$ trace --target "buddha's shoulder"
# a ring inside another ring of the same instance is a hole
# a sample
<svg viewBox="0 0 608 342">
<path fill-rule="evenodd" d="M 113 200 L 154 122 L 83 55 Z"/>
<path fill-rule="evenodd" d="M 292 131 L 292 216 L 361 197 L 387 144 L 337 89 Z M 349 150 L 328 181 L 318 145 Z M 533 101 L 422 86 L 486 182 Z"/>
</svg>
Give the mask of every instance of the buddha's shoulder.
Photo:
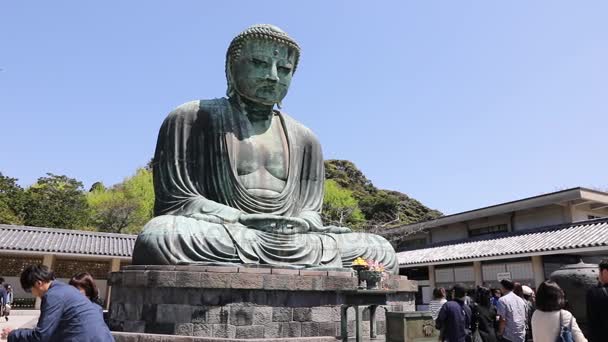
<svg viewBox="0 0 608 342">
<path fill-rule="evenodd" d="M 177 107 L 172 111 L 168 115 L 167 119 L 182 119 L 195 118 L 202 115 L 208 115 L 216 113 L 218 110 L 218 108 L 225 107 L 229 104 L 226 98 L 218 98 L 217 99 L 201 100 L 195 100 L 187 102 Z"/>
<path fill-rule="evenodd" d="M 288 114 L 282 111 L 279 112 L 281 116 L 289 128 L 291 130 L 297 133 L 300 137 L 308 140 L 313 143 L 318 143 L 318 139 L 314 132 L 311 129 L 295 119 Z"/>
</svg>

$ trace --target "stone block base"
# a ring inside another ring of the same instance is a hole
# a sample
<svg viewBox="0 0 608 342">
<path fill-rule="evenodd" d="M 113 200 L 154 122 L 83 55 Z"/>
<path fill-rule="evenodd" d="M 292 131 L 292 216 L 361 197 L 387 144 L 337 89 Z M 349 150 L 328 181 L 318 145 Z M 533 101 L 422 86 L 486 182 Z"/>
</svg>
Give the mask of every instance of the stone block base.
<svg viewBox="0 0 608 342">
<path fill-rule="evenodd" d="M 345 303 L 345 292 L 356 290 L 357 280 L 351 272 L 294 270 L 290 269 L 211 267 L 177 266 L 147 266 L 131 266 L 111 275 L 110 328 L 116 332 L 189 336 L 206 339 L 186 339 L 182 341 L 214 341 L 218 339 L 247 340 L 281 338 L 335 337 L 340 335 L 341 305 Z M 392 292 L 386 306 L 377 309 L 377 335 L 384 335 L 386 331 L 385 311 L 413 311 L 415 282 L 396 276 L 388 280 L 386 285 Z M 348 335 L 355 336 L 354 308 L 349 308 Z M 363 333 L 369 335 L 369 311 L 363 310 Z M 154 341 L 125 339 L 134 337 L 128 334 L 120 335 L 120 341 Z"/>
<path fill-rule="evenodd" d="M 336 342 L 340 340 L 334 337 L 310 337 L 266 339 L 230 339 L 216 338 L 198 337 L 178 336 L 174 336 L 151 334 L 142 334 L 130 333 L 112 332 L 116 342 L 305 342 Z"/>
</svg>

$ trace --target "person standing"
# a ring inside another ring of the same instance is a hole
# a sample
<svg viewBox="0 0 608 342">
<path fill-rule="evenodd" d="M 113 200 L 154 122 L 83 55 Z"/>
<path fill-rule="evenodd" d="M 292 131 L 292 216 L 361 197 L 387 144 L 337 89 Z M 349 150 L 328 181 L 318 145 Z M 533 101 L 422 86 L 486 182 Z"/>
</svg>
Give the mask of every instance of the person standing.
<svg viewBox="0 0 608 342">
<path fill-rule="evenodd" d="M 41 298 L 41 305 L 40 316 L 37 326 L 33 329 L 19 329 L 13 330 L 5 327 L 0 338 L 8 338 L 8 342 L 58 341 L 79 342 L 111 342 L 115 341 L 103 319 L 102 311 L 99 306 L 94 304 L 73 287 L 56 280 L 54 274 L 45 265 L 37 264 L 27 267 L 21 274 L 20 281 L 24 291 L 31 293 L 36 297 Z"/>
<path fill-rule="evenodd" d="M 502 294 L 500 290 L 501 289 L 493 289 L 492 292 L 492 296 L 491 300 L 492 304 L 495 308 L 498 306 L 498 301 Z"/>
<path fill-rule="evenodd" d="M 6 307 L 8 300 L 8 295 L 6 290 L 4 286 L 3 287 L 4 279 L 5 278 L 0 277 L 0 317 L 4 317 L 8 322 L 8 317 L 9 316 L 5 315 Z"/>
<path fill-rule="evenodd" d="M 531 322 L 532 317 L 535 310 L 535 306 L 532 301 L 534 296 L 534 292 L 529 286 L 523 285 L 522 290 L 523 298 L 526 303 L 526 314 L 527 318 L 526 323 L 526 341 L 531 342 L 533 341 L 532 327 Z"/>
<path fill-rule="evenodd" d="M 13 295 L 12 286 L 9 284 L 4 284 L 4 288 L 7 294 L 7 300 L 5 305 L 4 308 L 5 309 L 4 314 L 5 320 L 8 321 L 9 319 L 10 312 L 12 307 L 13 299 Z"/>
<path fill-rule="evenodd" d="M 589 340 L 592 342 L 603 342 L 608 341 L 608 259 L 604 259 L 599 264 L 599 284 L 597 287 L 589 289 L 586 296 L 587 316 L 589 331 Z"/>
<path fill-rule="evenodd" d="M 435 288 L 433 291 L 433 298 L 429 303 L 429 308 L 433 321 L 435 321 L 436 320 L 440 310 L 442 307 L 447 301 L 446 296 L 446 292 L 444 288 L 440 287 L 441 288 Z"/>
<path fill-rule="evenodd" d="M 513 293 L 515 285 L 511 280 L 503 279 L 501 282 L 503 296 L 500 297 L 497 310 L 500 317 L 499 321 L 498 336 L 502 342 L 524 342 L 526 332 L 525 328 L 527 319 L 526 314 L 527 306 L 524 300 Z"/>
<path fill-rule="evenodd" d="M 103 307 L 103 303 L 99 296 L 99 291 L 97 287 L 94 279 L 90 273 L 86 272 L 82 272 L 75 275 L 70 279 L 69 284 L 73 286 L 77 289 L 94 303 L 98 305 Z"/>
<path fill-rule="evenodd" d="M 578 325 L 574 316 L 568 311 L 563 309 L 565 301 L 564 293 L 557 283 L 549 280 L 542 283 L 538 288 L 536 302 L 536 309 L 531 319 L 532 326 L 533 342 L 555 342 L 558 338 L 563 327 L 568 327 L 571 331 L 574 342 L 588 342 Z"/>
<path fill-rule="evenodd" d="M 472 332 L 478 331 L 483 342 L 498 342 L 495 330 L 496 315 L 497 315 L 495 307 L 491 304 L 491 292 L 488 288 L 482 287 L 478 287 L 474 297 L 475 298 L 474 302 L 471 306 L 472 318 L 471 328 Z"/>
<path fill-rule="evenodd" d="M 466 295 L 466 291 L 463 285 L 458 284 L 454 286 L 452 291 L 454 299 L 445 303 L 440 310 L 436 322 L 436 328 L 441 331 L 440 340 L 452 342 L 466 342 L 470 341 L 471 333 L 471 317 L 472 315 L 470 307 L 463 302 Z"/>
</svg>

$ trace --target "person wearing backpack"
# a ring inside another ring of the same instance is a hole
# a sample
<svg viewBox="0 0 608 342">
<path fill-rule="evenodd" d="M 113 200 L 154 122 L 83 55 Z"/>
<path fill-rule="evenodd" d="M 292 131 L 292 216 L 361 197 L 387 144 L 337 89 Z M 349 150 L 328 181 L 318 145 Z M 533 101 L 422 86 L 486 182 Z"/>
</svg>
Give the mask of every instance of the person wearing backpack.
<svg viewBox="0 0 608 342">
<path fill-rule="evenodd" d="M 604 259 L 599 264 L 599 283 L 597 287 L 594 287 L 588 290 L 586 298 L 588 328 L 589 340 L 592 342 L 603 342 L 608 341 L 608 263 L 608 259 Z"/>
<path fill-rule="evenodd" d="M 463 285 L 459 284 L 455 284 L 452 290 L 454 300 L 447 301 L 440 309 L 436 322 L 436 328 L 440 330 L 441 334 L 440 341 L 455 342 L 471 342 L 471 318 L 472 316 L 470 307 L 464 303 L 464 298 L 466 295 L 466 291 Z"/>
<path fill-rule="evenodd" d="M 475 301 L 471 304 L 472 318 L 471 328 L 473 335 L 473 342 L 475 342 L 475 335 L 478 334 L 479 338 L 476 339 L 481 342 L 498 342 L 498 341 L 495 331 L 495 326 L 497 313 L 495 308 L 491 303 L 491 291 L 487 288 L 478 286 L 475 295 Z"/>
<path fill-rule="evenodd" d="M 532 333 L 534 342 L 588 342 L 578 325 L 574 316 L 568 311 L 562 309 L 565 302 L 565 298 L 564 293 L 557 283 L 549 280 L 542 283 L 538 288 L 536 296 L 536 309 L 532 316 Z"/>
</svg>

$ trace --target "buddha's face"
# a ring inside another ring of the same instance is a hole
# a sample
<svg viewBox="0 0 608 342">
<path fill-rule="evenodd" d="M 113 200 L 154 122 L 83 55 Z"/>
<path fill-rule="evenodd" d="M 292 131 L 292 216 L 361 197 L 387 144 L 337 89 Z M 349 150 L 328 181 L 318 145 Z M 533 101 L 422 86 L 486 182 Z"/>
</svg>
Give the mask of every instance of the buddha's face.
<svg viewBox="0 0 608 342">
<path fill-rule="evenodd" d="M 273 41 L 260 39 L 253 39 L 245 42 L 241 50 L 240 58 L 234 61 L 231 69 L 234 86 L 240 95 L 252 101 L 268 105 L 273 105 L 280 102 L 286 95 L 292 79 L 295 57 L 295 53 L 287 46 L 281 43 Z"/>
</svg>

